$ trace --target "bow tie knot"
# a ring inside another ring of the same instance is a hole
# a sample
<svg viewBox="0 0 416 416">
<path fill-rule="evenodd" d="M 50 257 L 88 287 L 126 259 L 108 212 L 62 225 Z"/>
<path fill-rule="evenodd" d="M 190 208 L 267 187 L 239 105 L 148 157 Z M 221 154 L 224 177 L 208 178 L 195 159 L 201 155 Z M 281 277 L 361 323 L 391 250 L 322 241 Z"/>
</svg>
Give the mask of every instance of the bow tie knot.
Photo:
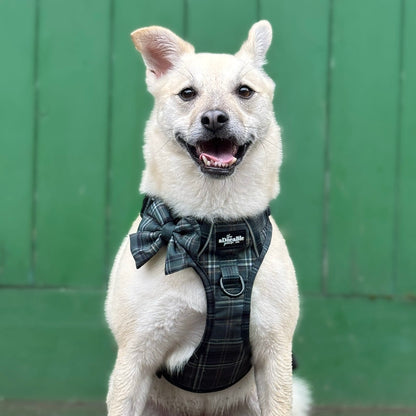
<svg viewBox="0 0 416 416">
<path fill-rule="evenodd" d="M 172 221 L 173 222 L 169 222 L 163 225 L 161 229 L 161 237 L 165 244 L 168 244 L 173 234 L 176 227 L 175 223 Z"/>
<path fill-rule="evenodd" d="M 145 202 L 145 208 L 142 213 L 142 219 L 136 233 L 130 235 L 130 249 L 136 263 L 138 269 L 158 252 L 162 246 L 167 245 L 167 251 L 165 265 L 165 274 L 170 274 L 185 268 L 193 266 L 194 262 L 193 260 L 197 255 L 200 245 L 201 232 L 198 222 L 193 217 L 186 217 L 181 219 L 175 223 L 167 207 L 160 200 L 152 199 Z"/>
</svg>

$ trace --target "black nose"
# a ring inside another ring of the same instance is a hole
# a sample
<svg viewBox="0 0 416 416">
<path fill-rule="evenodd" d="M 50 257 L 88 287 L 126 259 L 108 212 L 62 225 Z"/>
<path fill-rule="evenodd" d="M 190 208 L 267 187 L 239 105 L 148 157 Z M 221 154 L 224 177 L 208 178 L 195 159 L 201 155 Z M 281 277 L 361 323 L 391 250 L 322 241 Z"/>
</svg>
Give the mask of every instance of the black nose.
<svg viewBox="0 0 416 416">
<path fill-rule="evenodd" d="M 224 112 L 220 110 L 211 110 L 204 113 L 201 118 L 201 122 L 204 127 L 209 130 L 214 132 L 220 129 L 227 123 L 229 119 L 228 115 Z"/>
</svg>

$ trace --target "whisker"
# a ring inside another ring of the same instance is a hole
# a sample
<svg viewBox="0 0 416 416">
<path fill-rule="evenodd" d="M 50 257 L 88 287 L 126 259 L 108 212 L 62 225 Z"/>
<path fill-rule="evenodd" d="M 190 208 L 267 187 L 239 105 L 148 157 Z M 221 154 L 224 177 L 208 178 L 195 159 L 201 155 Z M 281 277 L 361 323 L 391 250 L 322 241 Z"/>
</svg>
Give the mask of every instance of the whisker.
<svg viewBox="0 0 416 416">
<path fill-rule="evenodd" d="M 279 147 L 278 143 L 275 142 L 271 140 L 264 138 L 263 138 L 259 140 L 259 143 L 262 143 L 264 145 L 266 143 L 272 146 L 277 148 Z"/>
<path fill-rule="evenodd" d="M 170 140 L 168 140 L 170 139 L 166 140 L 164 144 L 161 146 L 159 150 L 161 150 L 168 144 Z"/>
<path fill-rule="evenodd" d="M 193 75 L 188 68 L 180 67 L 179 68 L 175 68 L 175 70 L 181 74 L 181 75 L 190 80 L 190 84 L 194 84 L 195 79 Z"/>
<path fill-rule="evenodd" d="M 256 69 L 252 67 L 250 69 L 249 65 L 251 64 L 247 63 L 243 66 L 243 67 L 239 73 L 239 77 L 241 78 L 245 77 L 248 73 Z M 247 69 L 244 73 L 243 71 L 247 68 Z"/>
</svg>

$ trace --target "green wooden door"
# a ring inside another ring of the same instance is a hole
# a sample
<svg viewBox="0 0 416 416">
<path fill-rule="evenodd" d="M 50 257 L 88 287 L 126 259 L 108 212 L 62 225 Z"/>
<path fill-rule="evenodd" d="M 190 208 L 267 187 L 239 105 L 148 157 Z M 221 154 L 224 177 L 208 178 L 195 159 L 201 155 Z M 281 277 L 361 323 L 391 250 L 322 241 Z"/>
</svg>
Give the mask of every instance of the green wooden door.
<svg viewBox="0 0 416 416">
<path fill-rule="evenodd" d="M 102 312 L 108 272 L 117 247 L 141 205 L 138 187 L 142 165 L 142 132 L 153 101 L 145 90 L 143 65 L 128 36 L 137 27 L 153 24 L 165 25 L 191 41 L 198 51 L 236 52 L 252 23 L 263 17 L 271 21 L 275 34 L 266 69 L 277 82 L 275 104 L 277 117 L 283 129 L 284 163 L 281 174 L 282 192 L 271 208 L 285 236 L 296 267 L 302 296 L 302 315 L 294 343 L 301 374 L 310 381 L 318 405 L 353 405 L 415 408 L 416 360 L 416 291 L 414 243 L 416 239 L 415 151 L 416 119 L 416 2 L 412 0 L 251 0 L 171 0 L 167 1 L 129 0 L 0 0 L 0 41 L 2 53 L 0 71 L 0 181 L 2 192 L 0 213 L 0 398 L 103 400 L 115 352 Z"/>
</svg>

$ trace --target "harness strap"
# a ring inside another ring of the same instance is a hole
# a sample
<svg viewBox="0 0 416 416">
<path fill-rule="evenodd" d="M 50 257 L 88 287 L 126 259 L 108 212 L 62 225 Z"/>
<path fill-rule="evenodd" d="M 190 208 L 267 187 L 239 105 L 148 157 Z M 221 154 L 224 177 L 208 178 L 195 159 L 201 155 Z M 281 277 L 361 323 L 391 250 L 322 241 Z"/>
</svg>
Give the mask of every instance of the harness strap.
<svg viewBox="0 0 416 416">
<path fill-rule="evenodd" d="M 270 213 L 269 209 L 256 216 L 229 223 L 199 221 L 193 217 L 179 218 L 174 217 L 168 207 L 158 198 L 147 197 L 143 203 L 142 218 L 137 233 L 130 235 L 131 251 L 138 269 L 158 252 L 163 245 L 167 246 L 165 266 L 165 273 L 170 274 L 187 267 L 192 267 L 200 277 L 206 293 L 207 307 L 205 330 L 199 345 L 180 371 L 171 373 L 165 368 L 158 371 L 157 376 L 163 376 L 173 384 L 183 389 L 198 393 L 205 393 L 226 389 L 243 378 L 251 368 L 251 358 L 252 354 L 249 337 L 251 295 L 255 278 L 271 242 L 272 228 L 269 218 Z"/>
<path fill-rule="evenodd" d="M 271 238 L 271 225 L 268 212 L 263 214 L 262 229 L 254 227 L 255 231 L 249 231 L 245 221 L 231 225 L 239 231 L 226 234 L 230 237 L 224 237 L 224 230 L 227 226 L 223 224 L 214 224 L 205 234 L 202 226 L 202 235 L 211 234 L 209 243 L 201 242 L 206 248 L 194 261 L 193 267 L 203 282 L 207 300 L 207 313 L 205 330 L 201 342 L 180 372 L 170 373 L 164 368 L 159 374 L 164 376 L 169 382 L 180 388 L 197 393 L 206 393 L 226 389 L 241 380 L 252 368 L 251 359 L 252 354 L 249 338 L 250 310 L 252 288 L 254 280 L 270 244 Z M 219 248 L 219 244 L 233 240 L 238 248 L 225 247 Z M 244 235 L 244 240 L 236 238 Z"/>
</svg>

